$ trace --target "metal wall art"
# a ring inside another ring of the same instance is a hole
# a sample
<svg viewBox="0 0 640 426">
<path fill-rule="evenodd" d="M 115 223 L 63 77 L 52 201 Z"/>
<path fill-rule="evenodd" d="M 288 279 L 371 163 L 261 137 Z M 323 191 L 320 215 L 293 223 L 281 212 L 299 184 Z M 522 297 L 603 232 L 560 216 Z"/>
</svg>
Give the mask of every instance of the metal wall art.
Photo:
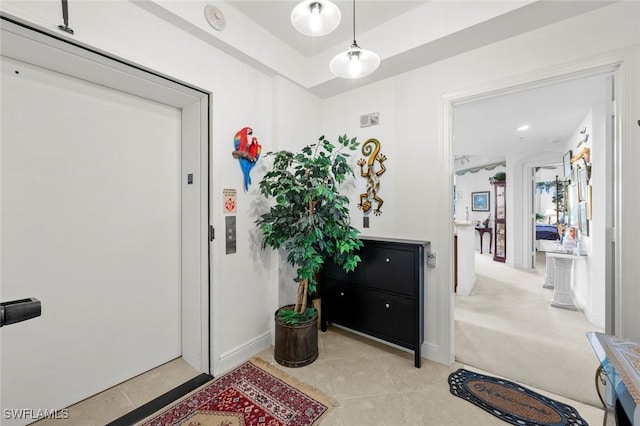
<svg viewBox="0 0 640 426">
<path fill-rule="evenodd" d="M 360 167 L 361 176 L 367 180 L 365 193 L 360 194 L 360 202 L 357 207 L 361 209 L 366 213 L 371 209 L 374 201 L 377 202 L 377 206 L 373 211 L 375 215 L 381 215 L 380 209 L 384 201 L 377 194 L 380 187 L 380 177 L 386 170 L 384 163 L 386 156 L 380 153 L 380 142 L 376 139 L 372 138 L 365 141 L 362 147 L 362 154 L 369 157 L 367 159 L 361 158 L 357 163 Z M 367 167 L 365 172 L 365 163 Z"/>
<path fill-rule="evenodd" d="M 250 172 L 257 162 L 261 152 L 261 146 L 258 142 L 258 138 L 253 136 L 253 130 L 249 127 L 245 127 L 236 133 L 234 139 L 234 150 L 232 153 L 232 157 L 239 160 L 244 179 L 244 188 L 245 192 L 248 191 L 248 188 L 251 183 Z M 251 136 L 251 142 L 248 141 Z"/>
</svg>

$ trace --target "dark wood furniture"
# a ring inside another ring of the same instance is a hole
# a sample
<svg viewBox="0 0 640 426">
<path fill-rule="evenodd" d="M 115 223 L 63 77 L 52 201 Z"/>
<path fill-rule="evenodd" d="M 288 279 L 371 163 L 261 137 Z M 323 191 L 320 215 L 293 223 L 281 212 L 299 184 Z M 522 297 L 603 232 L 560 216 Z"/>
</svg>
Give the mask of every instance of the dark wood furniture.
<svg viewBox="0 0 640 426">
<path fill-rule="evenodd" d="M 364 245 L 360 252 L 361 262 L 354 272 L 346 273 L 332 262 L 324 265 L 322 277 L 322 313 L 321 330 L 326 331 L 328 324 L 333 323 L 360 332 L 414 351 L 416 368 L 421 366 L 421 346 L 424 340 L 424 253 L 427 242 L 385 239 L 363 239 Z"/>
<path fill-rule="evenodd" d="M 494 236 L 495 240 L 494 247 L 494 252 L 493 261 L 505 262 L 506 258 L 506 190 L 506 181 L 494 181 L 493 183 L 495 196 L 494 197 L 495 208 L 494 213 Z"/>
<path fill-rule="evenodd" d="M 458 279 L 458 239 L 457 235 L 458 234 L 454 235 L 454 293 L 457 293 Z"/>
<path fill-rule="evenodd" d="M 476 227 L 475 230 L 479 233 L 480 241 L 480 249 L 481 255 L 483 252 L 483 235 L 486 233 L 490 234 L 489 235 L 489 241 L 490 247 L 489 252 L 491 255 L 492 247 L 492 234 L 493 228 L 489 227 Z"/>
</svg>

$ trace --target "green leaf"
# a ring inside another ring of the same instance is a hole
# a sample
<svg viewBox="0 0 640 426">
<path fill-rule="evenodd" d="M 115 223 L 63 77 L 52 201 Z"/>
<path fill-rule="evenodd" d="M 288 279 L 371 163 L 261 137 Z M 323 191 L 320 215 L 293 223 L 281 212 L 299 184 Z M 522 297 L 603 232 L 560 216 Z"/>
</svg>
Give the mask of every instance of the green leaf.
<svg viewBox="0 0 640 426">
<path fill-rule="evenodd" d="M 357 251 L 363 245 L 358 238 L 358 231 L 350 226 L 349 199 L 336 187 L 345 183 L 347 179 L 356 176 L 347 161 L 348 152 L 358 148 L 357 138 L 349 138 L 345 135 L 339 135 L 337 146 L 321 136 L 316 143 L 305 146 L 295 153 L 286 150 L 270 153 L 274 158 L 272 167 L 267 171 L 259 184 L 261 194 L 272 201 L 269 210 L 260 216 L 255 222 L 262 234 L 262 248 L 285 249 L 287 253 L 287 261 L 296 268 L 296 282 L 308 280 L 309 291 L 315 291 L 315 276 L 326 259 L 331 258 L 345 269 L 353 270 L 360 260 Z M 315 207 L 309 212 L 309 203 Z"/>
<path fill-rule="evenodd" d="M 316 309 L 312 307 L 307 307 L 304 314 L 300 314 L 291 309 L 281 309 L 279 312 L 279 316 L 280 320 L 286 324 L 290 325 L 305 321 L 311 320 L 316 314 Z"/>
</svg>

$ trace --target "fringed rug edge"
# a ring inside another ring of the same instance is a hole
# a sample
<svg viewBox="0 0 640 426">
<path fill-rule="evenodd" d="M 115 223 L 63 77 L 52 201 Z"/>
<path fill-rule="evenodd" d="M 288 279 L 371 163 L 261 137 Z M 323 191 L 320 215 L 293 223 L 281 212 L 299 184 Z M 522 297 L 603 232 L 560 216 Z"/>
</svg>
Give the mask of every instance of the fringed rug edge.
<svg viewBox="0 0 640 426">
<path fill-rule="evenodd" d="M 337 405 L 337 401 L 318 389 L 292 376 L 278 367 L 259 357 L 253 357 L 248 361 L 277 378 L 294 387 L 307 395 L 311 398 L 328 407 L 328 409 L 318 420 L 314 425 L 319 424 L 319 421 L 332 409 Z"/>
<path fill-rule="evenodd" d="M 318 426 L 328 413 L 337 406 L 337 401 L 316 388 L 292 376 L 286 372 L 271 364 L 267 361 L 255 356 L 241 363 L 215 378 L 211 381 L 206 383 L 175 401 L 171 404 L 163 408 L 135 423 L 135 426 L 140 426 L 187 399 L 207 386 L 211 385 L 215 380 L 220 379 L 225 376 L 240 368 L 248 362 L 297 389 L 318 402 L 327 407 L 327 409 L 311 426 Z"/>
</svg>

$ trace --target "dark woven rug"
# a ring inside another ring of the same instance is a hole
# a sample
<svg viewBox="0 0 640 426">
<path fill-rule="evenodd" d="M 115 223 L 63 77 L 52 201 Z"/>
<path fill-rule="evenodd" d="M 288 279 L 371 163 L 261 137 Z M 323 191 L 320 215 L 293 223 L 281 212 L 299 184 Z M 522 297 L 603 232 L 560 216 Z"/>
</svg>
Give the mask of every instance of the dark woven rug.
<svg viewBox="0 0 640 426">
<path fill-rule="evenodd" d="M 520 426 L 557 426 L 572 425 L 587 426 L 588 424 L 573 407 L 559 402 L 510 381 L 480 374 L 462 368 L 450 374 L 448 379 L 451 393 L 472 403 L 508 423 Z"/>
</svg>

